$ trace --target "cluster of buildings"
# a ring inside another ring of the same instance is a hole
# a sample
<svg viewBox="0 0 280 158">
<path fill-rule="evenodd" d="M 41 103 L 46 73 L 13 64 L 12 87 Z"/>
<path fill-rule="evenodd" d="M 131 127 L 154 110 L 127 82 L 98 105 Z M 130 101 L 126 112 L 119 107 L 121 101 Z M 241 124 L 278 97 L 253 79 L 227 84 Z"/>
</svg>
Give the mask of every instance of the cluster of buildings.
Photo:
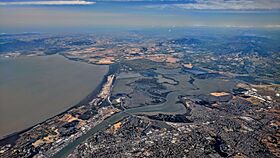
<svg viewBox="0 0 280 158">
<path fill-rule="evenodd" d="M 110 106 L 103 107 L 99 106 L 111 93 L 112 84 L 114 79 L 114 75 L 108 75 L 107 80 L 102 87 L 101 90 L 95 98 L 88 104 L 78 105 L 61 114 L 56 116 L 25 131 L 16 135 L 17 139 L 11 142 L 7 141 L 5 145 L 1 146 L 0 151 L 1 157 L 30 157 L 34 156 L 45 157 L 53 156 L 63 148 L 81 136 L 86 133 L 102 121 L 115 113 L 119 112 L 119 110 Z"/>
<path fill-rule="evenodd" d="M 96 133 L 85 142 L 81 144 L 73 151 L 69 157 L 82 155 L 86 157 L 129 157 L 133 156 L 138 157 L 231 157 L 237 158 L 244 157 L 270 157 L 279 156 L 279 150 L 277 147 L 279 127 L 279 106 L 274 100 L 273 102 L 266 99 L 266 95 L 260 95 L 261 91 L 244 84 L 240 84 L 234 92 L 213 92 L 208 95 L 207 106 L 195 98 L 198 96 L 183 96 L 181 101 L 185 101 L 185 106 L 191 110 L 190 115 L 183 115 L 179 117 L 184 117 L 191 121 L 179 121 L 183 119 L 175 119 L 175 115 L 170 119 L 171 115 L 140 115 L 131 115 L 114 124 L 106 130 Z M 255 98 L 260 101 L 256 104 L 247 98 Z"/>
</svg>

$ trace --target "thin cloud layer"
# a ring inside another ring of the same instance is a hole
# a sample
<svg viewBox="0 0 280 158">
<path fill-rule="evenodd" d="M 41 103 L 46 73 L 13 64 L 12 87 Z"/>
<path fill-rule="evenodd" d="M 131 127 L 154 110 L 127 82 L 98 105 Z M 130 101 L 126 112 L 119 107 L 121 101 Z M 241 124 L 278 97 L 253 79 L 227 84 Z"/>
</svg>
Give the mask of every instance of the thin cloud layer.
<svg viewBox="0 0 280 158">
<path fill-rule="evenodd" d="M 0 2 L 0 5 L 86 5 L 95 4 L 95 2 L 82 1 L 78 0 L 68 0 L 64 1 L 26 1 L 10 2 Z"/>
<path fill-rule="evenodd" d="M 130 2 L 140 1 L 145 2 L 159 2 L 159 3 L 158 5 L 153 5 L 149 6 L 149 4 L 147 4 L 146 8 L 157 8 L 155 7 L 164 8 L 168 8 L 173 7 L 185 9 L 206 10 L 276 10 L 280 10 L 280 0 L 184 0 L 186 1 L 178 0 L 96 0 L 99 1 Z M 95 2 L 83 0 L 42 0 L 34 1 L 30 0 L 22 1 L 14 1 L 8 2 L 10 1 L 1 2 L 1 0 L 0 1 L 0 5 L 84 5 L 95 4 Z M 159 4 L 165 2 L 166 1 L 170 2 L 174 2 L 173 4 L 171 3 L 167 4 Z M 180 4 L 176 3 L 176 2 L 180 2 Z"/>
<path fill-rule="evenodd" d="M 162 8 L 166 8 L 177 7 L 185 9 L 207 10 L 228 10 L 226 9 L 235 10 L 265 10 L 280 9 L 280 0 L 96 0 L 99 1 L 104 1 L 125 2 L 134 2 L 138 1 L 143 2 L 156 2 L 161 3 L 163 4 L 154 5 L 156 4 L 150 5 L 148 4 L 147 8 L 157 8 L 155 7 Z M 169 2 L 168 4 L 164 4 L 164 2 Z M 174 2 L 173 4 L 171 3 Z"/>
<path fill-rule="evenodd" d="M 280 0 L 197 0 L 193 3 L 181 4 L 177 4 L 174 6 L 179 7 L 185 9 L 189 9 L 208 10 L 228 10 L 226 9 L 235 10 L 265 10 L 280 9 Z"/>
</svg>

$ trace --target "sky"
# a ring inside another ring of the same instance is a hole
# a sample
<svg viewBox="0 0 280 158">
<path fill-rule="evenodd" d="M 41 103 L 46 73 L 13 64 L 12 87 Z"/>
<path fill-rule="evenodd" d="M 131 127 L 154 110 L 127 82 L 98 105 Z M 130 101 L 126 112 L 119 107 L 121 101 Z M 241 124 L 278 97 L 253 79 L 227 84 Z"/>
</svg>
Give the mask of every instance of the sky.
<svg viewBox="0 0 280 158">
<path fill-rule="evenodd" d="M 91 0 L 26 0 L 0 0 L 0 33 L 7 33 L 30 32 L 87 32 L 99 28 L 132 28 L 181 27 L 226 27 L 255 28 L 280 29 L 280 0 L 171 0 L 167 1 L 161 0 L 98 0 L 95 1 Z"/>
</svg>

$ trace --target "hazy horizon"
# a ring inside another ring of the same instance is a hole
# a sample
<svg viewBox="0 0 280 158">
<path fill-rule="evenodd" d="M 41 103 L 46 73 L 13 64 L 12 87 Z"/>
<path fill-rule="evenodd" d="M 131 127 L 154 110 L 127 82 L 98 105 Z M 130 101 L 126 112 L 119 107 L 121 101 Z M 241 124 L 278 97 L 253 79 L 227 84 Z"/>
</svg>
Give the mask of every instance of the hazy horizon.
<svg viewBox="0 0 280 158">
<path fill-rule="evenodd" d="M 203 1 L 199 0 L 189 1 L 124 1 L 120 2 L 110 1 L 60 1 L 16 1 L 10 1 L 0 0 L 0 22 L 0 33 L 38 32 L 89 32 L 94 29 L 101 28 L 119 28 L 123 29 L 128 28 L 154 28 L 161 27 L 165 28 L 188 27 L 222 27 L 229 28 L 233 27 L 244 28 L 270 28 L 280 29 L 280 2 L 275 0 L 233 1 L 234 0 L 226 1 L 217 0 L 213 1 Z"/>
</svg>

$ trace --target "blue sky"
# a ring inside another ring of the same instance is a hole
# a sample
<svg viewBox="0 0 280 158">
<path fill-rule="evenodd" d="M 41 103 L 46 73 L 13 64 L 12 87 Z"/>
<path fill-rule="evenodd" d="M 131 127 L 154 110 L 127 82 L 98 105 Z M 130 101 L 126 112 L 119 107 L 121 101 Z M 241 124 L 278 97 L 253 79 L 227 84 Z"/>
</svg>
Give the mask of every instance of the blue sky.
<svg viewBox="0 0 280 158">
<path fill-rule="evenodd" d="M 133 27 L 140 28 L 163 27 L 230 27 L 253 28 L 280 28 L 280 0 L 190 0 L 186 1 L 182 0 L 172 0 L 168 1 L 148 0 L 143 1 L 133 0 L 100 0 L 96 1 L 90 0 L 63 0 L 59 1 L 53 0 L 20 0 L 0 0 L 0 32 L 17 32 L 42 31 L 46 32 L 59 31 L 79 32 L 85 30 L 104 27 L 111 28 L 117 28 Z"/>
<path fill-rule="evenodd" d="M 96 3 L 94 2 L 159 2 L 163 3 L 165 2 L 169 2 L 168 5 L 160 5 L 159 3 L 159 7 L 175 7 L 186 9 L 233 9 L 237 10 L 244 9 L 280 9 L 280 1 L 278 0 L 95 0 L 97 1 L 89 0 L 0 0 L 0 5 L 92 5 Z"/>
</svg>

